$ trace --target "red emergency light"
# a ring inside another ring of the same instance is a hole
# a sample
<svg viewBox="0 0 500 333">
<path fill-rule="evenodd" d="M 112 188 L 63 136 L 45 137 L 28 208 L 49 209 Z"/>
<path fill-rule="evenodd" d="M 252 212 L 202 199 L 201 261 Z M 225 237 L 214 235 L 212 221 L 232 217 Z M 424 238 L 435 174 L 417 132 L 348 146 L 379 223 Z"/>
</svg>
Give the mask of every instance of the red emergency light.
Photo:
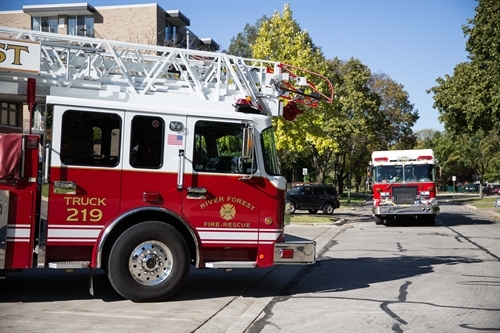
<svg viewBox="0 0 500 333">
<path fill-rule="evenodd" d="M 246 98 L 239 98 L 233 106 L 234 106 L 237 112 L 248 113 L 259 114 L 263 113 L 262 106 L 254 102 L 250 96 L 246 96 Z"/>
<path fill-rule="evenodd" d="M 377 157 L 373 159 L 375 160 L 373 161 L 378 162 L 387 162 L 389 161 L 387 157 Z"/>
<path fill-rule="evenodd" d="M 417 161 L 422 161 L 431 160 L 434 158 L 431 156 L 427 156 L 427 155 L 425 156 L 419 156 L 417 157 Z"/>
</svg>

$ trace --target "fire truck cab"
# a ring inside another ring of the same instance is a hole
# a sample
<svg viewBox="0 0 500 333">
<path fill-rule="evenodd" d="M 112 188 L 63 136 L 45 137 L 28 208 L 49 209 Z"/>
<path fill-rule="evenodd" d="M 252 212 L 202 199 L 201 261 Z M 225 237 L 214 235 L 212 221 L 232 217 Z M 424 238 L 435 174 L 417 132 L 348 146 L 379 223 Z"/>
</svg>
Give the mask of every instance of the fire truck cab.
<svg viewBox="0 0 500 333">
<path fill-rule="evenodd" d="M 434 224 L 435 217 L 439 212 L 439 205 L 437 199 L 437 182 L 440 171 L 432 149 L 420 149 L 416 150 L 374 151 L 372 157 L 368 171 L 369 178 L 373 193 L 373 206 L 372 213 L 376 224 L 382 224 L 395 219 L 420 220 L 429 224 Z"/>
<path fill-rule="evenodd" d="M 310 264 L 315 262 L 315 242 L 309 240 L 290 242 L 285 240 L 285 201 L 286 181 L 280 172 L 271 116 L 283 116 L 292 121 L 300 112 L 297 103 L 314 107 L 320 99 L 331 103 L 333 93 L 331 82 L 307 70 L 308 75 L 325 81 L 324 86 L 330 89 L 330 95 L 322 95 L 307 78 L 297 75 L 296 68 L 281 63 L 248 59 L 210 52 L 137 44 L 0 27 L 1 43 L 12 46 L 1 51 L 0 82 L 13 91 L 28 91 L 27 102 L 33 104 L 36 87 L 51 111 L 52 125 L 44 135 L 0 132 L 0 274 L 31 268 L 73 269 L 78 268 L 103 268 L 116 292 L 133 301 L 158 301 L 168 299 L 183 285 L 190 267 L 224 269 L 267 267 L 277 264 Z M 41 205 L 47 205 L 47 220 L 41 218 Z M 48 196 L 42 196 L 42 189 L 48 185 Z"/>
</svg>

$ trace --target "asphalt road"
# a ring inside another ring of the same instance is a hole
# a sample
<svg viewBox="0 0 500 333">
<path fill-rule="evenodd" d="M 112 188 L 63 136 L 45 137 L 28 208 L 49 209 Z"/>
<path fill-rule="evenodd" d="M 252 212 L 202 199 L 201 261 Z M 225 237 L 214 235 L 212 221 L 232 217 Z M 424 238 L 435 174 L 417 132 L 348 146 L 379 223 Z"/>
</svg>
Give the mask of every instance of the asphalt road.
<svg viewBox="0 0 500 333">
<path fill-rule="evenodd" d="M 88 293 L 88 270 L 78 270 L 71 273 L 48 269 L 27 271 L 10 275 L 0 282 L 0 332 L 66 332 L 71 331 L 106 332 L 315 332 L 500 332 L 500 217 L 478 212 L 460 205 L 444 204 L 435 226 L 402 223 L 377 227 L 369 214 L 370 204 L 353 209 L 335 211 L 336 215 L 345 219 L 343 225 L 292 225 L 287 227 L 288 238 L 301 237 L 317 240 L 318 262 L 309 266 L 278 266 L 267 269 L 244 269 L 226 273 L 220 270 L 191 270 L 186 285 L 172 300 L 161 303 L 134 303 L 117 296 L 102 271 L 94 271 L 94 297 Z"/>
</svg>

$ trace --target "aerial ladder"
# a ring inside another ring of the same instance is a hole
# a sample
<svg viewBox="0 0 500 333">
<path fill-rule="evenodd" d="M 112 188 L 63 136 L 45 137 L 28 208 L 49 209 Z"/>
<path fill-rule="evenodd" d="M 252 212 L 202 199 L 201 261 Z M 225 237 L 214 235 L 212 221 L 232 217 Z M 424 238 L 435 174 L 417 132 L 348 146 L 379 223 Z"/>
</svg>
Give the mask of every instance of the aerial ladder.
<svg viewBox="0 0 500 333">
<path fill-rule="evenodd" d="M 300 113 L 297 104 L 315 107 L 320 100 L 331 104 L 334 97 L 333 86 L 327 78 L 319 74 L 286 64 L 274 61 L 251 59 L 214 52 L 133 43 L 35 31 L 4 27 L 0 27 L 1 46 L 0 51 L 0 81 L 21 85 L 27 84 L 28 79 L 36 79 L 36 86 L 105 90 L 117 93 L 140 94 L 161 94 L 176 95 L 180 97 L 210 101 L 234 102 L 240 99 L 252 101 L 245 106 L 254 107 L 255 111 L 272 116 L 284 115 L 286 119 L 291 120 Z M 284 109 L 279 102 L 280 99 L 287 102 Z M 25 60 L 29 55 L 29 69 Z M 39 89 L 39 95 L 45 94 Z"/>
</svg>

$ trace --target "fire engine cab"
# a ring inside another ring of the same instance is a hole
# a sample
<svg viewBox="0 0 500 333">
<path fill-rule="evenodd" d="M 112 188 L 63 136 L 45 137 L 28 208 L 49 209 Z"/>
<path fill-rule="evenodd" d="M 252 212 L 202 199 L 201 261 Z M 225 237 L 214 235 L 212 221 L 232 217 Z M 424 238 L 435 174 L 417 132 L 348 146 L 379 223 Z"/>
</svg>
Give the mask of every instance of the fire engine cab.
<svg viewBox="0 0 500 333">
<path fill-rule="evenodd" d="M 439 205 L 436 197 L 437 191 L 437 181 L 440 171 L 432 149 L 418 149 L 412 150 L 374 151 L 368 170 L 369 179 L 372 187 L 374 204 L 372 211 L 376 224 L 382 224 L 395 219 L 420 220 L 429 224 L 434 224 L 436 216 L 439 212 Z"/>
<path fill-rule="evenodd" d="M 291 120 L 301 113 L 300 104 L 315 107 L 320 100 L 331 104 L 334 95 L 331 83 L 323 76 L 278 62 L 250 59 L 210 52 L 139 44 L 0 27 L 0 80 L 3 95 L 7 89 L 14 96 L 26 94 L 30 112 L 39 103 L 46 103 L 52 126 L 43 134 L 0 133 L 0 272 L 3 277 L 10 272 L 33 268 L 74 269 L 81 268 L 99 268 L 105 271 L 112 285 L 120 295 L 133 301 L 155 301 L 168 299 L 182 286 L 190 267 L 224 269 L 267 267 L 276 264 L 310 264 L 315 262 L 315 241 L 284 241 L 286 179 L 281 177 L 271 117 L 279 115 Z M 41 217 L 42 205 L 47 207 L 46 219 Z M 42 189 L 48 186 L 48 195 L 42 195 Z"/>
</svg>

